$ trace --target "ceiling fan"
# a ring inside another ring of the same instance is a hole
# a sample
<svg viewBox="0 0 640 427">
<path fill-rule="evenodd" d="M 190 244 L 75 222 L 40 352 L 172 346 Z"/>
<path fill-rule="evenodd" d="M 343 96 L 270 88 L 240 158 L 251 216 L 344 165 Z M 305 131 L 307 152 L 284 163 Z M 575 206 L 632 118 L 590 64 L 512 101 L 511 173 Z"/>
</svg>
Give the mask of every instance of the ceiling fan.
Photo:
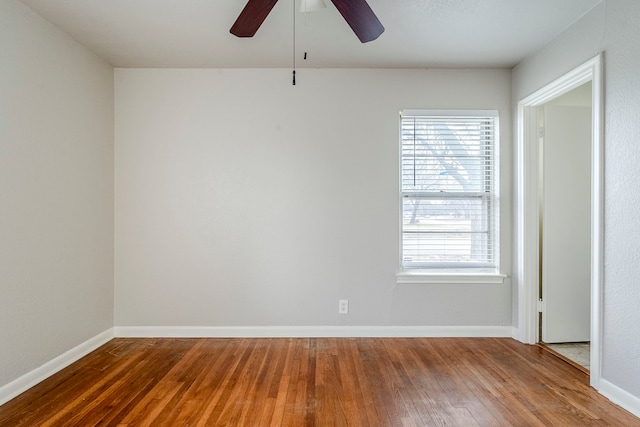
<svg viewBox="0 0 640 427">
<path fill-rule="evenodd" d="M 331 0 L 346 21 L 352 29 L 361 42 L 364 43 L 377 39 L 384 31 L 384 27 L 368 4 L 366 0 Z M 278 0 L 249 0 L 231 28 L 230 32 L 238 37 L 253 37 Z"/>
</svg>

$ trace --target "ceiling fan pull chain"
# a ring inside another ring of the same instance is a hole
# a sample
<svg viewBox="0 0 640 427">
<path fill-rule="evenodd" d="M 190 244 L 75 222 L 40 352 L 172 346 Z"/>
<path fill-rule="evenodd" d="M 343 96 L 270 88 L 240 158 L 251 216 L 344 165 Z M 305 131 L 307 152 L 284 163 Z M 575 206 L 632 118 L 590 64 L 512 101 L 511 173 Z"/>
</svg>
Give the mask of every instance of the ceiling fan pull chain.
<svg viewBox="0 0 640 427">
<path fill-rule="evenodd" d="M 295 69 L 296 67 L 296 1 L 292 0 L 293 8 L 293 64 L 292 81 L 292 85 L 296 85 L 296 73 Z"/>
</svg>

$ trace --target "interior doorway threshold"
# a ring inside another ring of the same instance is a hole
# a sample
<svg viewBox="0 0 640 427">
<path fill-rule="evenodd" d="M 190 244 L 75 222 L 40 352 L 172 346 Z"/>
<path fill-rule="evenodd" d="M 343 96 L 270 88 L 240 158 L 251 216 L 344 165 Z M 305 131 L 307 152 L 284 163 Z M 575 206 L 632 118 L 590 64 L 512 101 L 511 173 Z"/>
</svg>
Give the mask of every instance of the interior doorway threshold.
<svg viewBox="0 0 640 427">
<path fill-rule="evenodd" d="M 589 343 L 578 343 L 556 344 L 547 344 L 539 341 L 538 346 L 576 368 L 586 374 L 590 374 L 589 357 Z"/>
</svg>

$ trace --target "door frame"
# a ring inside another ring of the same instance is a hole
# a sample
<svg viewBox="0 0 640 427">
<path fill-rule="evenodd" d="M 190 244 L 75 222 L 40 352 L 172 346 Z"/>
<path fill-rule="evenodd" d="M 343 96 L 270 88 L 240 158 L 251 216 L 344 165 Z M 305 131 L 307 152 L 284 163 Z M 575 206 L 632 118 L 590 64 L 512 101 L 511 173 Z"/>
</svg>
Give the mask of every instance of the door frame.
<svg viewBox="0 0 640 427">
<path fill-rule="evenodd" d="M 603 58 L 600 54 L 518 102 L 516 162 L 517 173 L 516 202 L 516 258 L 515 281 L 518 298 L 518 319 L 517 338 L 524 343 L 535 344 L 539 341 L 538 297 L 539 289 L 539 237 L 538 184 L 539 173 L 537 113 L 538 107 L 590 81 L 592 82 L 591 201 L 591 323 L 590 385 L 598 390 L 601 376 L 602 332 L 603 234 L 603 99 Z"/>
</svg>

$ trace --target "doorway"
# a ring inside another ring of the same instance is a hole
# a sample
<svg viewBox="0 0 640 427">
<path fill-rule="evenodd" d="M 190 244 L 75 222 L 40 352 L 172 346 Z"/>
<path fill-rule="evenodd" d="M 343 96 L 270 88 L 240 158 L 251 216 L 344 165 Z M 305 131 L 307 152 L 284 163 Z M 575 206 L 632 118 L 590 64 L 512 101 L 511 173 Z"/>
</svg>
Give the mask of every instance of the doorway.
<svg viewBox="0 0 640 427">
<path fill-rule="evenodd" d="M 540 270 L 539 301 L 539 341 L 546 349 L 587 373 L 590 366 L 590 325 L 591 261 L 590 257 L 591 239 L 590 231 L 591 217 L 591 151 L 592 85 L 590 81 L 537 107 L 539 136 L 538 140 L 539 156 L 539 215 L 540 247 L 539 266 Z"/>
<path fill-rule="evenodd" d="M 541 170 L 544 146 L 540 144 L 539 115 L 545 105 L 550 104 L 585 84 L 591 84 L 591 118 L 588 168 L 590 173 L 588 210 L 590 214 L 588 220 L 589 226 L 587 247 L 588 261 L 586 266 L 566 268 L 561 265 L 561 269 L 566 273 L 577 268 L 587 269 L 589 286 L 588 337 L 591 343 L 589 353 L 591 385 L 598 390 L 600 378 L 602 299 L 602 184 L 602 137 L 601 133 L 602 101 L 602 59 L 599 55 L 524 99 L 518 103 L 517 188 L 516 218 L 517 222 L 517 251 L 515 277 L 518 299 L 518 337 L 523 343 L 539 344 L 541 327 L 545 327 L 538 310 L 544 310 L 545 301 L 539 302 L 540 284 L 545 272 L 541 254 L 544 246 L 539 239 L 545 226 L 540 223 L 539 197 L 543 188 L 540 181 L 543 175 Z"/>
</svg>

